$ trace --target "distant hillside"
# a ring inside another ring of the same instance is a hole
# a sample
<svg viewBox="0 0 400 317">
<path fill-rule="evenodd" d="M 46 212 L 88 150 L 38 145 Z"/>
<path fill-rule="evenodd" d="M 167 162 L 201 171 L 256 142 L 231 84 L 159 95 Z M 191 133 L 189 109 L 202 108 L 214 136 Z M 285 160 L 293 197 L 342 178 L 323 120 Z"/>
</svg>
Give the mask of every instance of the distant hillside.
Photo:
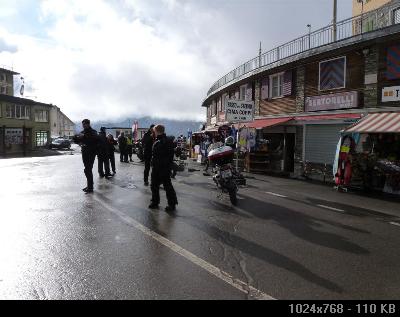
<svg viewBox="0 0 400 317">
<path fill-rule="evenodd" d="M 156 119 L 148 117 L 144 117 L 142 118 L 136 119 L 139 123 L 139 128 L 148 128 L 152 124 L 163 124 L 166 128 L 167 135 L 171 135 L 178 136 L 182 134 L 186 136 L 188 129 L 194 132 L 200 130 L 200 125 L 204 123 L 199 121 L 182 121 L 167 119 Z M 125 127 L 123 128 L 131 127 L 133 123 L 133 119 L 128 120 L 113 122 L 112 121 L 106 122 L 107 121 L 92 122 L 92 126 L 95 130 L 99 131 L 102 126 L 109 128 L 114 127 Z M 78 131 L 81 127 L 81 123 L 77 122 L 76 124 Z"/>
</svg>

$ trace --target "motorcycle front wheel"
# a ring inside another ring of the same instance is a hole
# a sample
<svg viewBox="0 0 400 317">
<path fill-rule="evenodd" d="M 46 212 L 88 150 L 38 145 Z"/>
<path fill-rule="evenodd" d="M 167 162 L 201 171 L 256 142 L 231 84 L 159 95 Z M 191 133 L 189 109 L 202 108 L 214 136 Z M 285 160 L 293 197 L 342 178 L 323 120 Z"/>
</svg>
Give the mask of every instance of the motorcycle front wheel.
<svg viewBox="0 0 400 317">
<path fill-rule="evenodd" d="M 233 188 L 234 189 L 230 189 L 229 192 L 230 202 L 231 200 L 232 205 L 236 206 L 237 204 L 237 193 L 235 189 Z"/>
</svg>

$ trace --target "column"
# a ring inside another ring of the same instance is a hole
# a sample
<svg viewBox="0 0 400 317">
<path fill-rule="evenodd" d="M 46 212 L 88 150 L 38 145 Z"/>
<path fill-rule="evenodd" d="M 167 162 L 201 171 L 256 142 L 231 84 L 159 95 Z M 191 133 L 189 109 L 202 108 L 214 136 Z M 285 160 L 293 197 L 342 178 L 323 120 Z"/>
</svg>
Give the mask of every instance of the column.
<svg viewBox="0 0 400 317">
<path fill-rule="evenodd" d="M 296 112 L 299 113 L 304 112 L 305 106 L 305 66 L 299 66 L 296 71 Z"/>
<path fill-rule="evenodd" d="M 378 79 L 379 57 L 379 49 L 376 45 L 369 48 L 368 51 L 366 50 L 363 51 L 365 59 L 365 77 L 364 98 L 364 107 L 368 108 L 371 107 L 377 107 L 378 103 Z"/>
</svg>

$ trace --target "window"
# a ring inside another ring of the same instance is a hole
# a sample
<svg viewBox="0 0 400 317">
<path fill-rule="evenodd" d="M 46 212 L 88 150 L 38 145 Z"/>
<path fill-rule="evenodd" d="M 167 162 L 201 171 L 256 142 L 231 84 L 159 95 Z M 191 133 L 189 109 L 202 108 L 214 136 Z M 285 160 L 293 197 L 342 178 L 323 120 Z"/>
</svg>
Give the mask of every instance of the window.
<svg viewBox="0 0 400 317">
<path fill-rule="evenodd" d="M 319 68 L 319 91 L 345 88 L 346 76 L 346 57 L 341 57 L 321 62 L 320 61 Z"/>
<path fill-rule="evenodd" d="M 36 110 L 35 113 L 35 121 L 38 122 L 48 122 L 48 120 L 49 114 L 47 110 Z"/>
<path fill-rule="evenodd" d="M 0 93 L 3 94 L 7 94 L 7 88 L 3 86 L 2 88 L 1 86 Z"/>
<path fill-rule="evenodd" d="M 393 11 L 393 14 L 394 24 L 399 24 L 400 22 L 400 9 L 397 9 Z"/>
<path fill-rule="evenodd" d="M 4 73 L 0 73 L 0 81 L 4 81 L 5 83 L 6 79 L 6 75 Z"/>
<path fill-rule="evenodd" d="M 40 131 L 36 132 L 36 146 L 39 147 L 46 146 L 48 141 L 48 132 L 46 131 Z"/>
<path fill-rule="evenodd" d="M 240 85 L 239 96 L 239 100 L 245 100 L 246 94 L 246 90 L 247 86 L 245 85 L 241 86 Z"/>
<path fill-rule="evenodd" d="M 30 109 L 28 106 L 18 105 L 7 105 L 6 108 L 6 116 L 7 118 L 24 119 L 29 119 L 30 117 Z"/>
<path fill-rule="evenodd" d="M 270 94 L 271 98 L 278 98 L 283 97 L 283 84 L 284 82 L 283 73 L 279 73 L 281 74 L 277 74 L 270 76 Z"/>
</svg>

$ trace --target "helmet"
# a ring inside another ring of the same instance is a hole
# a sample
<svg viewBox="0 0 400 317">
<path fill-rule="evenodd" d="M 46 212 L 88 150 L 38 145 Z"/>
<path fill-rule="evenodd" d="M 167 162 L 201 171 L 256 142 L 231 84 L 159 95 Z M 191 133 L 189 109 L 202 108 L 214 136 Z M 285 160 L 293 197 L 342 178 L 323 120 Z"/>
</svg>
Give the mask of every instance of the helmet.
<svg viewBox="0 0 400 317">
<path fill-rule="evenodd" d="M 225 145 L 230 146 L 234 145 L 235 142 L 233 137 L 231 136 L 230 136 L 226 138 L 225 141 Z"/>
</svg>

